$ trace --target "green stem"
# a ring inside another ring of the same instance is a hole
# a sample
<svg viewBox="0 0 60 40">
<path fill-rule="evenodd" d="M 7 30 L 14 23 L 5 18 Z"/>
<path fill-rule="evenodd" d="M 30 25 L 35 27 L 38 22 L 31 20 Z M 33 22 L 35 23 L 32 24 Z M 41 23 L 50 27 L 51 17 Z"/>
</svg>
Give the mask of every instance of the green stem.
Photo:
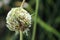
<svg viewBox="0 0 60 40">
<path fill-rule="evenodd" d="M 24 32 L 20 31 L 20 40 L 23 40 L 23 33 Z"/>
<path fill-rule="evenodd" d="M 33 32 L 32 36 L 32 40 L 36 40 L 35 39 L 36 28 L 37 18 L 38 8 L 39 0 L 36 0 L 36 7 L 35 11 L 34 22 Z"/>
<path fill-rule="evenodd" d="M 38 16 L 37 22 L 40 26 L 42 28 L 47 31 L 52 33 L 58 37 L 60 40 L 60 32 L 59 32 L 51 26 L 46 23 Z M 34 15 L 34 10 L 31 8 L 33 7 L 30 7 L 33 11 L 32 11 L 26 8 L 30 13 L 33 13 L 32 17 L 34 21 L 35 19 L 34 20 L 35 15 L 34 17 L 35 13 Z M 51 30 L 52 30 L 52 31 L 51 32 Z M 33 40 L 33 39 L 32 38 L 32 40 Z"/>
</svg>

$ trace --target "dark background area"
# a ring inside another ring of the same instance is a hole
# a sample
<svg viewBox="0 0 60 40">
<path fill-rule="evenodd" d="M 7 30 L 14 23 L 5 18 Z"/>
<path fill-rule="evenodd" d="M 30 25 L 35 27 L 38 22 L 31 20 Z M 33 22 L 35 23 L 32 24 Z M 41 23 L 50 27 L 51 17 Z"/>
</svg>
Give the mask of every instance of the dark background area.
<svg viewBox="0 0 60 40">
<path fill-rule="evenodd" d="M 35 40 L 60 40 L 60 0 L 39 0 L 39 10 L 38 10 L 38 15 L 40 19 L 42 20 L 37 23 L 36 36 L 35 36 Z M 10 31 L 6 26 L 6 17 L 8 12 L 11 10 L 11 8 L 18 7 L 21 5 L 22 0 L 5 0 L 5 1 L 4 0 L 0 0 L 0 40 L 13 40 L 14 39 L 14 40 L 19 40 L 19 34 L 17 36 L 14 36 L 14 34 L 15 32 Z M 35 0 L 26 0 L 26 2 L 29 6 L 27 7 L 27 6 L 24 6 L 24 9 L 26 9 L 28 12 L 31 13 L 31 16 L 35 10 L 35 6 L 37 5 L 35 3 L 36 1 Z M 26 35 L 24 35 L 24 40 L 31 40 L 31 36 L 32 36 L 32 29 L 33 29 L 33 24 L 32 24 L 32 27 L 30 28 L 29 36 L 30 36 L 30 38 L 27 37 Z M 45 23 L 45 24 L 42 24 L 42 22 Z M 45 26 L 42 27 L 42 25 L 45 25 Z M 45 25 L 46 23 L 47 25 Z M 46 28 L 45 27 L 46 26 Z M 50 27 L 52 27 L 50 28 Z M 25 4 L 26 5 L 26 4 Z M 38 20 L 37 21 L 38 21 Z M 50 30 L 49 29 L 50 29 Z M 52 29 L 52 30 L 51 30 Z M 51 31 L 50 30 L 51 30 Z M 56 32 L 55 32 L 56 31 Z"/>
</svg>

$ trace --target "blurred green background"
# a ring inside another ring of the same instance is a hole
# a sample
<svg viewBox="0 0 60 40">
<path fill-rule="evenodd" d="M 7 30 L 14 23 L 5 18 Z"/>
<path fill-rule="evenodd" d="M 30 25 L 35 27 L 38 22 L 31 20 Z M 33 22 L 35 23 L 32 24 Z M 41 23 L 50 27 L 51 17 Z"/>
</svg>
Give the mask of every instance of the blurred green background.
<svg viewBox="0 0 60 40">
<path fill-rule="evenodd" d="M 60 0 L 39 0 L 39 4 L 38 13 L 37 22 L 36 31 L 35 40 L 60 40 Z M 6 26 L 6 19 L 7 13 L 12 9 L 10 8 L 20 7 L 22 0 L 0 0 L 0 40 L 19 40 L 19 33 L 18 35 L 14 33 L 16 32 L 14 32 L 10 31 Z M 36 1 L 37 0 L 26 0 L 26 3 L 25 1 L 23 8 L 24 6 L 24 10 L 25 8 L 32 16 L 32 21 L 34 20 L 34 15 L 33 14 L 35 13 Z M 28 31 L 29 36 L 24 35 L 23 38 L 24 36 L 24 40 L 31 40 L 33 27 L 34 22 L 32 22 L 32 26 L 30 29 L 29 33 Z"/>
</svg>

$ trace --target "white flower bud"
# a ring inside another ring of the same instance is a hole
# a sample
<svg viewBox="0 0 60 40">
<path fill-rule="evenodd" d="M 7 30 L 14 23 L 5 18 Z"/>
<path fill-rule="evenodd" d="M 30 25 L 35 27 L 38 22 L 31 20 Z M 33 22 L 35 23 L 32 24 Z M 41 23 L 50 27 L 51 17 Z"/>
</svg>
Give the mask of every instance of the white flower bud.
<svg viewBox="0 0 60 40">
<path fill-rule="evenodd" d="M 30 26 L 31 28 L 31 16 L 25 9 L 21 8 L 12 8 L 10 12 L 9 10 L 9 14 L 8 12 L 6 19 L 7 27 L 10 29 L 8 30 L 15 31 L 21 31 L 19 30 L 23 31 L 26 31 L 27 28 L 28 30 Z"/>
</svg>

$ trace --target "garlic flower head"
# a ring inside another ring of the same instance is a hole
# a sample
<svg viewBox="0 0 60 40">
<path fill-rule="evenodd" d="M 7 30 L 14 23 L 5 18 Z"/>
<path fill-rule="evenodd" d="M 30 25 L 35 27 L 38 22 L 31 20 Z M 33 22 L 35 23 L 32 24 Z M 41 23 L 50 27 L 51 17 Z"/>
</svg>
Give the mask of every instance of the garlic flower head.
<svg viewBox="0 0 60 40">
<path fill-rule="evenodd" d="M 12 8 L 7 15 L 6 19 L 7 27 L 9 30 L 14 31 L 21 31 L 19 30 L 24 31 L 25 31 L 29 29 L 30 26 L 31 28 L 31 15 L 24 9 L 20 7 L 16 8 Z"/>
</svg>

